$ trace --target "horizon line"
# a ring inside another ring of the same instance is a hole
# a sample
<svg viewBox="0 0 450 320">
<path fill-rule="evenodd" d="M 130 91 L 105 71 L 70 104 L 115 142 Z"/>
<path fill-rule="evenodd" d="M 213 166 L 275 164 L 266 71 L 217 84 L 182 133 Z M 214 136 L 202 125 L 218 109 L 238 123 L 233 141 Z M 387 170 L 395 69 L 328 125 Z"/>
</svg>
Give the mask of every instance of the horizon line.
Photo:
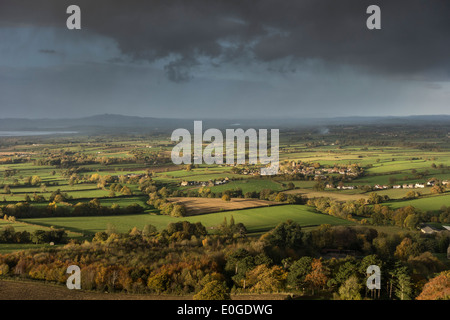
<svg viewBox="0 0 450 320">
<path fill-rule="evenodd" d="M 329 119 L 362 118 L 398 118 L 421 117 L 444 116 L 450 116 L 450 112 L 449 114 L 440 113 L 442 114 L 420 114 L 398 115 L 346 115 L 329 117 L 323 116 L 307 116 L 302 118 L 298 117 L 276 117 L 272 116 L 269 118 L 243 117 L 228 118 L 218 117 L 203 117 L 203 120 L 256 120 L 301 120 L 308 119 L 312 120 L 317 119 Z M 77 119 L 92 118 L 102 116 L 114 116 L 131 118 L 150 119 L 184 120 L 198 120 L 199 117 L 184 118 L 176 117 L 168 117 L 166 116 L 156 117 L 140 115 L 128 115 L 116 113 L 98 113 L 100 114 L 86 115 L 81 115 L 77 117 L 54 117 L 50 118 L 48 117 L 38 118 L 16 117 L 0 117 L 0 120 L 44 120 Z"/>
</svg>

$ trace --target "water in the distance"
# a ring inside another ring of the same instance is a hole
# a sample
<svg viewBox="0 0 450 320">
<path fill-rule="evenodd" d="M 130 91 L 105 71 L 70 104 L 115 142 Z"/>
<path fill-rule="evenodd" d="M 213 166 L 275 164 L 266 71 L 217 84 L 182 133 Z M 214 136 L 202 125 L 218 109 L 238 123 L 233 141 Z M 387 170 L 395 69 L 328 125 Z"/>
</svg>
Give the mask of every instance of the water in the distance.
<svg viewBox="0 0 450 320">
<path fill-rule="evenodd" d="M 79 132 L 73 131 L 0 131 L 0 137 L 9 137 L 30 136 L 47 135 L 60 134 L 75 134 Z"/>
</svg>

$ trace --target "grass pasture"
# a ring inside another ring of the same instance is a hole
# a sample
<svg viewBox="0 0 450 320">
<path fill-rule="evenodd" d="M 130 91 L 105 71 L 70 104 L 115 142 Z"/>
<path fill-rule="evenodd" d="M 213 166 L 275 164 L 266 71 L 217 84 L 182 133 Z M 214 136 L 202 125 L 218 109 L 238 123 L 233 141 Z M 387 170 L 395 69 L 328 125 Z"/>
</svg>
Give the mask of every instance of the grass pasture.
<svg viewBox="0 0 450 320">
<path fill-rule="evenodd" d="M 27 250 L 33 250 L 50 247 L 50 245 L 48 244 L 21 244 L 14 243 L 10 244 L 1 244 L 0 247 L 0 254 L 5 254 L 18 251 Z"/>
<path fill-rule="evenodd" d="M 334 199 L 340 201 L 347 201 L 354 200 L 356 201 L 362 198 L 367 200 L 368 196 L 367 194 L 360 194 L 348 193 L 340 191 L 315 191 L 311 189 L 295 189 L 293 190 L 286 191 L 283 193 L 290 194 L 300 194 L 305 196 L 308 198 L 313 198 L 326 197 Z M 355 190 L 350 190 L 353 191 Z"/>
<path fill-rule="evenodd" d="M 411 205 L 412 206 L 423 211 L 431 211 L 438 212 L 442 206 L 450 206 L 450 193 L 448 192 L 443 194 L 422 197 L 422 198 L 399 201 L 386 202 L 385 204 L 389 205 L 393 209 L 395 209 Z"/>
<path fill-rule="evenodd" d="M 265 179 L 255 179 L 249 178 L 251 179 L 247 179 L 232 181 L 226 184 L 211 187 L 211 192 L 223 192 L 226 190 L 231 190 L 241 188 L 243 193 L 254 191 L 259 192 L 265 189 L 270 189 L 274 191 L 282 191 L 283 189 L 280 183 L 271 180 Z"/>
<path fill-rule="evenodd" d="M 342 225 L 352 225 L 352 222 L 323 214 L 316 213 L 307 206 L 299 205 L 285 205 L 280 206 L 266 207 L 220 212 L 187 217 L 177 218 L 164 215 L 142 214 L 101 217 L 70 217 L 36 218 L 22 219 L 22 221 L 39 226 L 53 226 L 63 228 L 78 233 L 93 234 L 97 232 L 106 230 L 109 224 L 114 226 L 118 232 L 127 232 L 134 227 L 143 229 L 145 225 L 150 224 L 155 226 L 159 230 L 166 228 L 171 222 L 188 221 L 192 223 L 200 222 L 211 231 L 227 218 L 228 220 L 233 216 L 236 223 L 243 223 L 246 227 L 249 233 L 267 231 L 274 227 L 280 223 L 290 219 L 298 223 L 303 226 L 317 226 L 321 224 Z"/>
</svg>

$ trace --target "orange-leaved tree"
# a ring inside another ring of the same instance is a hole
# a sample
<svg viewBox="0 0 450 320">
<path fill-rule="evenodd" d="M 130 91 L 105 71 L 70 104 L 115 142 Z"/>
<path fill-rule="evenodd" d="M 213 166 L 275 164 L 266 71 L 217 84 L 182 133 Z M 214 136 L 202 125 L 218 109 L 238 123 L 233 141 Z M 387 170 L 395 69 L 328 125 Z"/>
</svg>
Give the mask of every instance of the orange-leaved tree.
<svg viewBox="0 0 450 320">
<path fill-rule="evenodd" d="M 444 271 L 437 276 L 433 278 L 425 284 L 421 293 L 416 299 L 419 300 L 450 300 L 450 271 Z"/>
</svg>

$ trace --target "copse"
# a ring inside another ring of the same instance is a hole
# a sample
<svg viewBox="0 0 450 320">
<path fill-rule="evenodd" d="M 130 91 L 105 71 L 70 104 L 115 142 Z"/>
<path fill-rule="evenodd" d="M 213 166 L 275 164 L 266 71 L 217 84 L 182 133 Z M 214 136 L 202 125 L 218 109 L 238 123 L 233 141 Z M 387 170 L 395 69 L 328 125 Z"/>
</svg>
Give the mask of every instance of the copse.
<svg viewBox="0 0 450 320">
<path fill-rule="evenodd" d="M 261 236 L 260 240 L 266 243 L 272 247 L 287 248 L 296 249 L 301 247 L 302 243 L 303 233 L 299 224 L 290 220 L 279 224 L 272 230 L 268 232 Z"/>
<path fill-rule="evenodd" d="M 176 217 L 181 217 L 186 216 L 186 208 L 183 204 L 179 203 L 173 203 L 169 201 L 164 198 L 161 198 L 156 195 L 156 193 L 152 193 L 154 194 L 150 194 L 150 198 L 147 202 L 147 204 L 151 205 L 160 211 L 161 214 L 168 215 Z"/>
<path fill-rule="evenodd" d="M 218 226 L 218 234 L 229 238 L 243 238 L 247 235 L 247 230 L 244 224 L 242 223 L 235 223 L 233 216 L 231 216 L 229 224 L 225 216 L 223 223 Z"/>
<path fill-rule="evenodd" d="M 197 238 L 203 237 L 207 235 L 207 230 L 200 222 L 196 223 L 191 223 L 187 221 L 182 221 L 180 222 L 170 223 L 167 228 L 168 229 L 163 230 L 162 234 L 166 234 L 170 237 L 175 238 L 179 240 L 184 239 L 189 240 L 192 236 L 199 237 Z"/>
<path fill-rule="evenodd" d="M 52 228 L 51 230 L 35 230 L 31 235 L 28 231 L 16 232 L 12 226 L 5 226 L 0 232 L 0 243 L 21 243 L 19 244 L 30 243 L 41 244 L 53 242 L 54 243 L 67 243 L 67 232 L 63 229 L 56 229 Z"/>
<path fill-rule="evenodd" d="M 58 243 L 67 243 L 67 234 L 65 230 L 63 229 L 55 229 L 51 228 L 53 229 L 48 231 L 42 230 L 37 230 L 33 233 L 31 241 L 36 244 L 51 243 L 49 242 Z"/>
</svg>

